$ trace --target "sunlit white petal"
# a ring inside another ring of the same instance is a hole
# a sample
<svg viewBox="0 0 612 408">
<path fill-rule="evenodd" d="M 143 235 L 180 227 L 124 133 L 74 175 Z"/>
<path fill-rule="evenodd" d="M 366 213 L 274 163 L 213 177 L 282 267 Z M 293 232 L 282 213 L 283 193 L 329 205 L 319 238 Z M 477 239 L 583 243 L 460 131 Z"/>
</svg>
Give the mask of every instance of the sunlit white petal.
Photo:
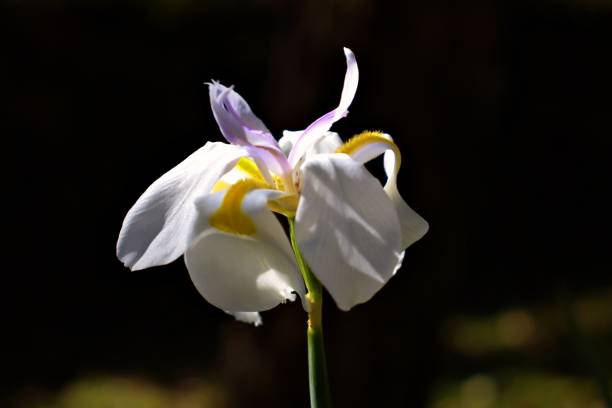
<svg viewBox="0 0 612 408">
<path fill-rule="evenodd" d="M 318 154 L 328 154 L 333 153 L 342 145 L 342 141 L 337 133 L 328 131 L 315 143 L 311 146 L 304 156 L 304 160 L 307 160 L 311 157 Z"/>
<path fill-rule="evenodd" d="M 407 204 L 398 191 L 396 177 L 397 179 L 396 163 L 396 158 L 394 154 L 391 150 L 387 150 L 384 154 L 384 166 L 387 177 L 388 178 L 384 188 L 394 205 L 396 209 L 401 226 L 402 232 L 402 249 L 406 248 L 422 238 L 426 234 L 429 229 L 429 225 L 426 220 L 419 215 Z"/>
<path fill-rule="evenodd" d="M 308 264 L 342 310 L 347 310 L 355 305 L 369 300 L 388 280 L 396 271 L 403 255 L 401 248 L 401 234 L 396 210 L 380 183 L 358 162 L 343 154 L 316 155 L 302 165 L 303 179 L 301 196 L 296 217 L 296 238 Z"/>
<path fill-rule="evenodd" d="M 134 270 L 170 263 L 184 253 L 194 237 L 193 228 L 198 216 L 194 203 L 196 198 L 208 194 L 219 178 L 233 167 L 240 157 L 246 155 L 244 149 L 222 143 L 208 143 L 157 180 L 144 192 L 127 214 L 124 220 L 117 244 L 117 256 L 126 266 Z"/>
<path fill-rule="evenodd" d="M 303 130 L 296 131 L 284 130 L 283 135 L 278 142 L 281 149 L 286 156 L 288 156 L 298 138 L 300 137 L 303 132 Z"/>
<path fill-rule="evenodd" d="M 349 141 L 341 150 L 349 155 L 355 160 L 361 163 L 365 163 L 384 154 L 384 167 L 387 178 L 384 188 L 388 195 L 391 199 L 396 209 L 402 229 L 402 248 L 404 249 L 423 237 L 428 230 L 428 223 L 413 210 L 408 206 L 400 194 L 397 187 L 397 177 L 400 166 L 399 150 L 389 135 L 376 132 L 365 132 L 353 138 L 353 142 Z"/>
<path fill-rule="evenodd" d="M 304 154 L 304 160 L 315 154 L 325 154 L 334 152 L 342 145 L 342 141 L 337 133 L 328 131 Z M 304 131 L 292 131 L 284 130 L 283 135 L 279 141 L 279 144 L 283 152 L 288 155 L 296 141 L 303 132 Z"/>
<path fill-rule="evenodd" d="M 256 233 L 252 235 L 239 235 L 226 233 L 205 225 L 199 225 L 202 232 L 185 254 L 185 261 L 191 278 L 201 295 L 210 303 L 230 313 L 266 311 L 287 300 L 293 301 L 297 292 L 303 299 L 304 291 L 303 282 L 297 268 L 290 245 L 282 227 L 275 217 L 267 208 L 267 200 L 280 194 L 276 191 L 262 190 L 254 190 L 244 198 L 241 208 L 255 223 Z M 202 220 L 208 219 L 221 203 L 224 191 L 200 198 L 196 204 Z"/>
</svg>

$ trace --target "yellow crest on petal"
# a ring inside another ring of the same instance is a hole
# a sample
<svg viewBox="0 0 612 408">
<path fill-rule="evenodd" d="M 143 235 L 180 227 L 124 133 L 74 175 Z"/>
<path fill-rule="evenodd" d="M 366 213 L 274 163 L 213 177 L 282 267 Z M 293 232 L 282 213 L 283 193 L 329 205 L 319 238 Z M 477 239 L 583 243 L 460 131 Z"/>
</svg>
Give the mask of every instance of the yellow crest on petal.
<svg viewBox="0 0 612 408">
<path fill-rule="evenodd" d="M 335 153 L 343 153 L 351 156 L 358 153 L 361 150 L 372 144 L 383 144 L 389 147 L 395 153 L 396 159 L 396 167 L 399 168 L 401 157 L 401 155 L 398 147 L 389 136 L 380 131 L 366 131 L 354 136 L 337 149 Z"/>
<path fill-rule="evenodd" d="M 265 183 L 265 181 L 259 169 L 253 160 L 247 157 L 241 157 L 234 167 L 234 168 L 218 181 L 216 182 L 211 191 L 213 193 L 226 190 L 232 186 L 236 182 L 240 180 L 249 179 L 254 180 L 258 182 Z"/>
<path fill-rule="evenodd" d="M 242 212 L 241 206 L 246 194 L 255 189 L 260 188 L 264 188 L 267 186 L 253 179 L 242 179 L 233 184 L 228 188 L 220 206 L 209 218 L 210 225 L 215 228 L 228 233 L 242 235 L 254 235 L 256 231 L 255 225 L 251 218 Z"/>
</svg>

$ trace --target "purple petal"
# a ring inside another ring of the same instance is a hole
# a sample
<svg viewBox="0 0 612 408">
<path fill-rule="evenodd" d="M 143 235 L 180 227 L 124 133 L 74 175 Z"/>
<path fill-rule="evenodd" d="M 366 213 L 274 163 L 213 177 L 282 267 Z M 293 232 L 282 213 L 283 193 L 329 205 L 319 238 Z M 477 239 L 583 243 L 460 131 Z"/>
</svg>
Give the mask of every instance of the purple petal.
<svg viewBox="0 0 612 408">
<path fill-rule="evenodd" d="M 279 149 L 278 144 L 270 132 L 259 118 L 254 114 L 246 101 L 236 92 L 230 87 L 228 88 L 217 82 L 213 81 L 209 86 L 209 92 L 212 110 L 215 118 L 223 135 L 230 143 L 243 146 L 250 145 L 275 149 Z"/>
<path fill-rule="evenodd" d="M 330 128 L 337 121 L 348 114 L 348 108 L 352 102 L 357 89 L 359 74 L 357 63 L 353 53 L 349 48 L 344 48 L 347 66 L 341 98 L 338 107 L 317 119 L 307 128 L 297 140 L 289 155 L 288 159 L 291 166 L 294 167 L 310 147 L 318 141 Z"/>
<path fill-rule="evenodd" d="M 291 168 L 278 143 L 260 119 L 254 114 L 246 101 L 230 87 L 226 87 L 214 80 L 209 86 L 209 93 L 213 114 L 224 137 L 232 144 L 247 147 L 250 155 L 254 159 L 265 178 L 270 182 L 271 178 L 270 171 L 285 177 L 291 172 Z"/>
</svg>

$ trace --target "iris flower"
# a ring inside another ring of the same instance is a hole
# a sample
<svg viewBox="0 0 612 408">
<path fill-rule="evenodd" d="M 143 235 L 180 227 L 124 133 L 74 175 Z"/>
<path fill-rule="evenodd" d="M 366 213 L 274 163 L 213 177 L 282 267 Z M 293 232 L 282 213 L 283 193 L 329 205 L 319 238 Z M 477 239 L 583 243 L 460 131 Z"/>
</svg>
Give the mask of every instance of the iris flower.
<svg viewBox="0 0 612 408">
<path fill-rule="evenodd" d="M 396 180 L 400 166 L 400 151 L 390 136 L 378 131 L 366 131 L 343 143 L 337 134 L 329 131 L 333 124 L 346 115 L 356 92 L 359 73 L 354 54 L 345 47 L 347 68 L 339 104 L 336 108 L 317 119 L 302 131 L 285 131 L 278 142 L 237 91 L 214 81 L 208 84 L 212 111 L 222 134 L 228 143 L 208 142 L 153 183 L 135 203 L 124 220 L 117 245 L 117 256 L 132 271 L 170 263 L 182 255 L 192 280 L 201 295 L 210 303 L 243 321 L 261 324 L 260 313 L 299 296 L 308 310 L 306 289 L 289 240 L 275 213 L 288 217 L 292 224 L 295 241 L 312 272 L 327 290 L 341 310 L 347 310 L 370 299 L 396 272 L 401 265 L 405 249 L 426 234 L 429 225 L 407 205 L 398 192 Z M 384 185 L 365 168 L 364 163 L 383 155 L 386 178 Z"/>
</svg>

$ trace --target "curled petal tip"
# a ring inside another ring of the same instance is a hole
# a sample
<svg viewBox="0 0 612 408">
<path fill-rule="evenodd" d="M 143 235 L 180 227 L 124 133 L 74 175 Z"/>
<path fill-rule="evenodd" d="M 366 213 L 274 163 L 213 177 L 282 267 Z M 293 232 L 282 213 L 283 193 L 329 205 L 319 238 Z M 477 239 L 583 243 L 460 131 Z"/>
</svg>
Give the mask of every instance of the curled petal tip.
<svg viewBox="0 0 612 408">
<path fill-rule="evenodd" d="M 348 114 L 348 109 L 354 99 L 357 89 L 359 78 L 359 72 L 357 63 L 354 53 L 348 48 L 343 48 L 345 54 L 347 66 L 340 101 L 337 107 L 319 118 L 309 125 L 303 133 L 298 138 L 293 145 L 288 157 L 289 162 L 294 166 L 296 165 L 310 147 L 316 143 L 331 127 L 334 123 Z"/>
<path fill-rule="evenodd" d="M 261 316 L 258 312 L 230 312 L 226 311 L 226 313 L 234 316 L 236 320 L 242 322 L 252 324 L 256 327 L 260 326 L 263 324 Z"/>
<path fill-rule="evenodd" d="M 218 87 L 220 84 L 220 82 L 214 79 L 209 80 L 211 81 L 207 81 L 203 83 L 209 87 L 209 88 L 214 87 Z"/>
</svg>

